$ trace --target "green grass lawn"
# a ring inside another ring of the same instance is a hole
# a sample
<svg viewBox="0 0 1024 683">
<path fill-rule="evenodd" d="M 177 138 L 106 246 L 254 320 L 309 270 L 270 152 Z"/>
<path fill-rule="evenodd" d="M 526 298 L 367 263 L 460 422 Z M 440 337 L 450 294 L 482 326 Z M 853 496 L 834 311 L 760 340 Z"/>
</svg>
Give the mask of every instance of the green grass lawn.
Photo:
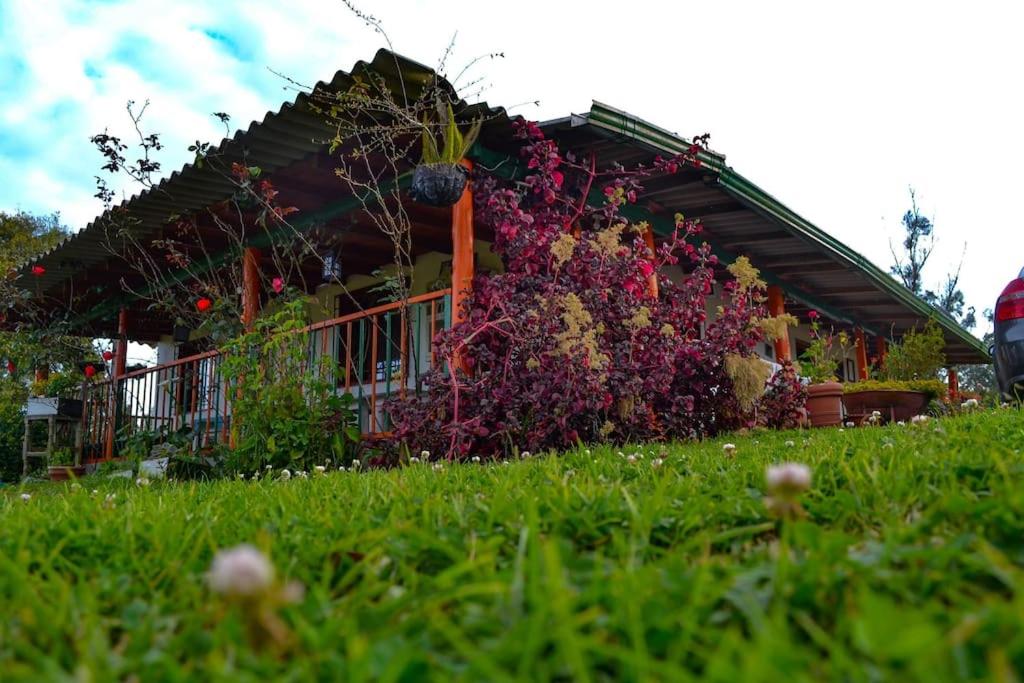
<svg viewBox="0 0 1024 683">
<path fill-rule="evenodd" d="M 501 465 L 412 466 L 392 472 L 340 473 L 288 481 L 135 484 L 126 480 L 85 480 L 77 491 L 65 484 L 3 489 L 0 505 L 0 680 L 216 680 L 533 681 L 556 680 L 923 680 L 1019 680 L 1024 668 L 1024 417 L 1015 409 L 914 426 L 768 433 L 669 447 L 662 467 L 651 466 L 655 446 L 633 464 L 606 447 Z M 300 602 L 272 609 L 288 632 L 263 640 L 249 611 L 210 591 L 204 578 L 216 550 L 249 542 L 269 553 L 281 580 L 298 581 L 307 589 Z M 813 489 L 803 497 L 807 520 L 781 525 L 767 515 L 763 502 L 765 465 L 789 460 L 807 463 L 814 471 Z M 722 456 L 726 439 L 738 446 L 733 459 Z"/>
</svg>

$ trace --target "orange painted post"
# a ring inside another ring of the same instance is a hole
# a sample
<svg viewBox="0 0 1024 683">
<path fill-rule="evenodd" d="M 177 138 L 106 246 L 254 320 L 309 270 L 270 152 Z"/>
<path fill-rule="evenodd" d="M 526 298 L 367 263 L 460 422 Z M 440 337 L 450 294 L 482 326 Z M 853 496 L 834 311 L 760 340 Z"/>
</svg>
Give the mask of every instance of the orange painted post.
<svg viewBox="0 0 1024 683">
<path fill-rule="evenodd" d="M 950 367 L 952 368 L 948 368 L 948 378 L 949 398 L 951 402 L 955 403 L 959 402 L 959 390 L 957 369 Z"/>
<path fill-rule="evenodd" d="M 644 233 L 644 237 L 651 261 L 652 266 L 655 266 L 656 252 L 653 230 L 648 226 Z M 648 278 L 648 292 L 651 297 L 657 299 L 659 294 L 658 279 L 656 269 Z"/>
<path fill-rule="evenodd" d="M 884 336 L 878 336 L 876 339 L 876 350 L 879 368 L 884 367 L 887 351 L 887 343 Z"/>
<path fill-rule="evenodd" d="M 112 459 L 114 455 L 115 434 L 119 415 L 119 379 L 125 372 L 128 346 L 127 337 L 127 328 L 128 314 L 126 309 L 120 309 L 118 317 L 118 337 L 115 352 L 113 370 L 109 386 L 109 409 L 107 413 L 107 426 L 103 458 L 107 460 Z"/>
<path fill-rule="evenodd" d="M 774 317 L 785 314 L 784 296 L 782 288 L 778 285 L 769 285 L 767 289 L 769 314 Z M 790 347 L 788 327 L 785 331 L 784 336 L 774 341 L 774 346 L 776 361 L 780 363 L 787 361 L 792 360 Z"/>
<path fill-rule="evenodd" d="M 453 250 L 452 273 L 452 320 L 454 325 L 463 320 L 462 302 L 471 291 L 474 266 L 473 193 L 468 183 L 462 195 L 452 209 L 452 244 Z M 471 170 L 473 166 L 471 161 L 464 159 L 461 164 Z"/>
<path fill-rule="evenodd" d="M 451 303 L 452 309 L 452 324 L 454 325 L 464 320 L 463 301 L 471 293 L 474 265 L 473 195 L 471 187 L 468 183 L 462 195 L 452 208 L 452 246 L 453 250 Z M 455 367 L 466 370 L 461 357 L 455 357 L 453 361 Z M 471 161 L 463 159 L 461 163 L 471 171 L 473 165 Z"/>
<path fill-rule="evenodd" d="M 868 379 L 868 369 L 866 343 L 864 332 L 862 328 L 856 328 L 855 333 L 856 347 L 855 349 L 858 380 L 863 381 Z"/>
<path fill-rule="evenodd" d="M 251 329 L 259 310 L 260 290 L 260 280 L 259 263 L 260 253 L 258 249 L 251 247 L 245 247 L 243 252 L 242 277 L 243 281 L 242 302 L 242 322 L 247 330 Z"/>
</svg>

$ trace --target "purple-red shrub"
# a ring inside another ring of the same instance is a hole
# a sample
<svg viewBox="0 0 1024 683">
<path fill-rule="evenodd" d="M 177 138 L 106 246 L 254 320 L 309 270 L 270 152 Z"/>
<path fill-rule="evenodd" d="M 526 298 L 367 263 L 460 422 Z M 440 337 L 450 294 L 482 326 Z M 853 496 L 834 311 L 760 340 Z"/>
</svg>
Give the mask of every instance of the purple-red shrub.
<svg viewBox="0 0 1024 683">
<path fill-rule="evenodd" d="M 671 236 L 652 255 L 643 236 L 649 226 L 624 217 L 641 193 L 643 178 L 674 173 L 684 166 L 700 166 L 697 144 L 678 157 L 631 169 L 597 170 L 597 159 L 564 154 L 531 122 L 517 126 L 528 171 L 519 185 L 481 174 L 474 178 L 475 219 L 494 230 L 493 251 L 501 258 L 506 272 L 476 276 L 461 322 L 435 338 L 437 357 L 446 360 L 427 375 L 425 394 L 389 402 L 396 442 L 456 459 L 476 455 L 499 457 L 519 451 L 572 446 L 579 442 L 644 440 L 699 437 L 753 424 L 753 411 L 742 409 L 725 368 L 726 355 L 749 357 L 763 336 L 757 321 L 765 316 L 763 285 L 746 262 L 723 287 L 725 303 L 710 323 L 705 308 L 714 283 L 717 260 L 707 243 L 695 243 L 702 227 L 677 215 Z M 660 268 L 680 264 L 682 280 L 671 281 Z M 648 277 L 656 273 L 660 296 L 652 296 Z"/>
<path fill-rule="evenodd" d="M 769 379 L 765 393 L 758 402 L 758 422 L 767 427 L 778 429 L 788 429 L 800 426 L 806 417 L 807 388 L 800 380 L 793 362 L 784 361 L 781 368 Z"/>
</svg>

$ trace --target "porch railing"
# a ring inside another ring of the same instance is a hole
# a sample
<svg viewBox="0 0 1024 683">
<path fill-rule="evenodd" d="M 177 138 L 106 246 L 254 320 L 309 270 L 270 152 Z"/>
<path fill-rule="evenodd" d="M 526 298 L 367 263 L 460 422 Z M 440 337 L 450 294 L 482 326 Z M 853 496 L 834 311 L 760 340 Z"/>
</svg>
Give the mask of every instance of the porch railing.
<svg viewBox="0 0 1024 683">
<path fill-rule="evenodd" d="M 312 324 L 294 333 L 295 343 L 305 345 L 310 368 L 331 374 L 328 378 L 339 394 L 352 394 L 361 432 L 371 438 L 387 435 L 390 427 L 383 403 L 394 394 L 419 393 L 423 388 L 423 377 L 435 362 L 432 341 L 437 333 L 451 325 L 451 289 L 445 289 L 408 299 L 406 317 L 402 318 L 400 301 Z M 231 427 L 231 405 L 226 382 L 221 372 L 222 354 L 218 351 L 209 351 L 87 385 L 83 416 L 83 461 L 102 460 L 106 454 L 117 455 L 127 438 L 140 431 L 151 432 L 155 443 L 163 440 L 176 431 L 187 434 L 195 451 L 228 441 Z M 322 363 L 325 358 L 335 362 Z"/>
</svg>

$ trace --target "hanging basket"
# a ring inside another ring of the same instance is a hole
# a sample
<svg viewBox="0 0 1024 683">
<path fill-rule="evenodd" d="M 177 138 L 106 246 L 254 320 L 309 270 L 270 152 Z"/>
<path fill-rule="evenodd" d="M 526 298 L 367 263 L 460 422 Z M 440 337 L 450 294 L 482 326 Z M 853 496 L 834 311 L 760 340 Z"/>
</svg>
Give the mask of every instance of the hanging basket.
<svg viewBox="0 0 1024 683">
<path fill-rule="evenodd" d="M 436 207 L 447 207 L 456 203 L 461 196 L 466 185 L 469 175 L 468 169 L 460 164 L 422 164 L 415 169 L 410 190 L 410 195 L 414 201 Z"/>
</svg>

